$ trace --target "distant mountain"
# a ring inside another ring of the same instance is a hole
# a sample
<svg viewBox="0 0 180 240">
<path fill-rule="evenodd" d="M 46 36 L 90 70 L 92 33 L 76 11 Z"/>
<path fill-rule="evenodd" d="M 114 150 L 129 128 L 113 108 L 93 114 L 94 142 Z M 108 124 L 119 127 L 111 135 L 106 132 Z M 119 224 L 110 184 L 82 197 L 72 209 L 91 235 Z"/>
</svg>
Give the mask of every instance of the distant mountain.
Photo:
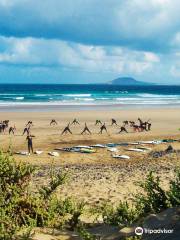
<svg viewBox="0 0 180 240">
<path fill-rule="evenodd" d="M 154 83 L 149 83 L 141 81 L 138 81 L 133 78 L 129 77 L 122 77 L 115 79 L 107 83 L 113 85 L 117 85 L 128 86 L 126 85 L 133 86 L 139 86 L 150 85 L 154 85 Z"/>
</svg>

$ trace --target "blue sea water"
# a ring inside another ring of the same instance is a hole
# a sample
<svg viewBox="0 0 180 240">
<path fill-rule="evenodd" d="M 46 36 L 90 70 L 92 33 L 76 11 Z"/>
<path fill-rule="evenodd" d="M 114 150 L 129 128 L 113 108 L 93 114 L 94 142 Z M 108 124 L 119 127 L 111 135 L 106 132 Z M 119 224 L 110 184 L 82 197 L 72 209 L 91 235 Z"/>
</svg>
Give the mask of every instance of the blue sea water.
<svg viewBox="0 0 180 240">
<path fill-rule="evenodd" d="M 164 105 L 165 106 L 180 106 L 180 86 L 159 86 L 155 85 L 151 86 L 127 86 L 105 85 L 84 85 L 54 85 L 46 84 L 42 85 L 32 84 L 0 84 L 0 106 L 6 106 L 39 105 L 56 105 L 60 106 L 65 105 L 65 106 L 72 105 L 92 105 L 90 106 L 99 105 L 118 105 L 123 107 L 127 105 L 132 106 Z"/>
</svg>

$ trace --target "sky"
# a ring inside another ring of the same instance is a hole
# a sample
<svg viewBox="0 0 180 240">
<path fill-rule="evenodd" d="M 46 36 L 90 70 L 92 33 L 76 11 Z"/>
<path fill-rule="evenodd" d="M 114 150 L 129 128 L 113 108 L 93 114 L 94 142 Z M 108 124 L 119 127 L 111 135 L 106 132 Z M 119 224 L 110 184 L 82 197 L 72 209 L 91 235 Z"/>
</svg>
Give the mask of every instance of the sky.
<svg viewBox="0 0 180 240">
<path fill-rule="evenodd" d="M 138 80 L 163 84 L 180 84 L 180 0 L 82 0 L 0 0 L 0 83 L 105 83 L 113 79 L 126 76 L 133 77 Z"/>
</svg>

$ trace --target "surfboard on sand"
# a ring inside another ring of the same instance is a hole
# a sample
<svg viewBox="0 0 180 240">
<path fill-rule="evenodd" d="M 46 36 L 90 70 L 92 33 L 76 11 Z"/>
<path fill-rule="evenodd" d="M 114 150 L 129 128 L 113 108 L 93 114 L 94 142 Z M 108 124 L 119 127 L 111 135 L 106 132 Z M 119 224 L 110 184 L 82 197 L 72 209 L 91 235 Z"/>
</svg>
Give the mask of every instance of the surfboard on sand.
<svg viewBox="0 0 180 240">
<path fill-rule="evenodd" d="M 94 153 L 97 152 L 93 149 L 88 149 L 90 148 L 86 149 L 87 148 L 81 148 L 79 152 L 84 153 Z"/>
<path fill-rule="evenodd" d="M 80 145 L 76 146 L 73 147 L 75 148 L 79 148 L 79 149 L 83 148 L 88 149 L 92 149 L 92 146 Z"/>
<path fill-rule="evenodd" d="M 125 159 L 129 159 L 131 158 L 127 155 L 121 155 L 113 154 L 112 157 L 114 158 Z"/>
<path fill-rule="evenodd" d="M 92 148 L 106 148 L 106 146 L 102 144 L 98 144 L 94 145 L 91 145 Z"/>
<path fill-rule="evenodd" d="M 59 153 L 57 152 L 49 152 L 48 154 L 51 156 L 58 157 L 59 155 Z"/>
<path fill-rule="evenodd" d="M 35 154 L 39 155 L 43 153 L 43 151 L 39 150 L 37 150 L 36 149 Z"/>
<path fill-rule="evenodd" d="M 128 148 L 130 149 L 126 149 L 126 151 L 130 151 L 139 152 L 147 152 L 145 150 L 137 148 Z"/>
<path fill-rule="evenodd" d="M 107 150 L 111 152 L 118 152 L 118 149 L 114 147 L 112 148 L 108 148 Z"/>
<path fill-rule="evenodd" d="M 27 156 L 30 155 L 27 151 L 22 151 L 18 152 L 15 152 L 15 154 Z"/>
<path fill-rule="evenodd" d="M 138 149 L 147 150 L 148 151 L 152 150 L 152 148 L 146 147 L 138 147 Z"/>
</svg>

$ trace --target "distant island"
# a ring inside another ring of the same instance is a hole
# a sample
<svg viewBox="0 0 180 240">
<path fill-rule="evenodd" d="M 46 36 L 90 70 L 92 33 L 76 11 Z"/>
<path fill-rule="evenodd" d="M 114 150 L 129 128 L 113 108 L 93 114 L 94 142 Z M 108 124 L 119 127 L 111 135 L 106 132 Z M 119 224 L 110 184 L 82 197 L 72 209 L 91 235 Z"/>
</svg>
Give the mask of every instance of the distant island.
<svg viewBox="0 0 180 240">
<path fill-rule="evenodd" d="M 154 83 L 149 83 L 141 81 L 138 81 L 133 78 L 129 77 L 122 77 L 115 79 L 107 83 L 113 85 L 117 85 L 128 86 L 126 85 L 137 86 L 152 85 L 154 85 Z"/>
</svg>

